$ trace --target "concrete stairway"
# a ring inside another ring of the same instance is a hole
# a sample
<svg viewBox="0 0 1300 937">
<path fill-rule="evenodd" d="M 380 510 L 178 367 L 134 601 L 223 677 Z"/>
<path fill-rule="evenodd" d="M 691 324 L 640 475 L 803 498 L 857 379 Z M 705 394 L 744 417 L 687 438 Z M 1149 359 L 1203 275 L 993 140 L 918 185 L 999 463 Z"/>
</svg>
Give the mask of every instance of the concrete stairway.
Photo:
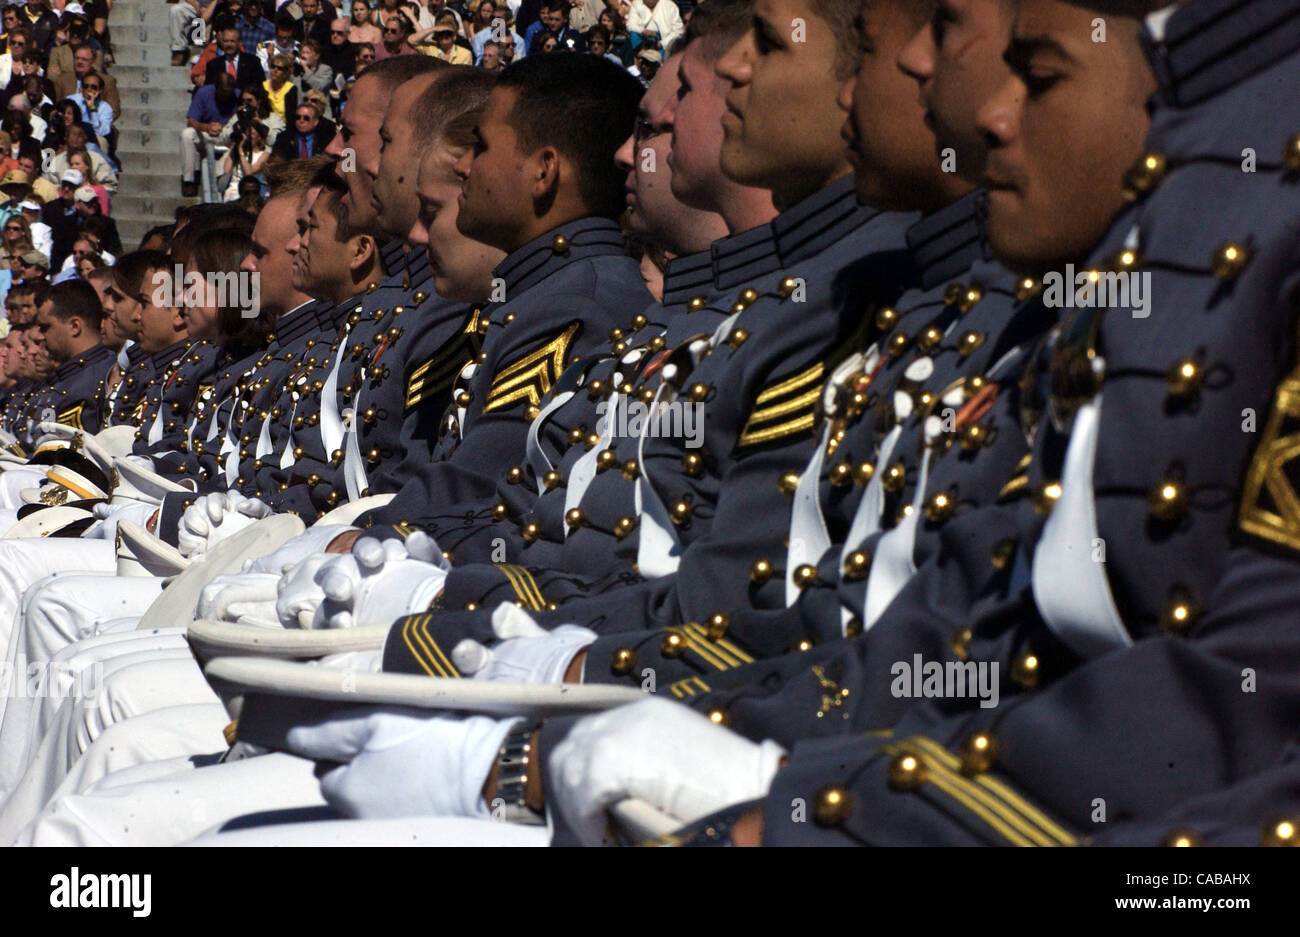
<svg viewBox="0 0 1300 937">
<path fill-rule="evenodd" d="M 134 250 L 149 227 L 172 222 L 175 207 L 198 200 L 180 197 L 179 137 L 190 101 L 189 67 L 171 67 L 167 19 L 170 6 L 158 0 L 115 0 L 110 16 L 115 62 L 108 68 L 120 87 L 123 115 L 116 123 L 119 133 L 117 156 L 122 168 L 119 190 L 112 200 L 112 212 L 126 250 Z"/>
</svg>

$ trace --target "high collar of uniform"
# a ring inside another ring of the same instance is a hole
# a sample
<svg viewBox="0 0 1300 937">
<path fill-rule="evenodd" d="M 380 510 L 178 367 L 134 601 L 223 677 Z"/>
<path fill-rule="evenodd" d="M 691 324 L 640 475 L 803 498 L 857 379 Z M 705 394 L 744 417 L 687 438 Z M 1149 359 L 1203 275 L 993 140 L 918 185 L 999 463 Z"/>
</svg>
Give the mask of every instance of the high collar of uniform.
<svg viewBox="0 0 1300 937">
<path fill-rule="evenodd" d="M 711 250 L 705 250 L 671 259 L 668 263 L 664 273 L 662 305 L 667 306 L 680 305 L 701 294 L 710 290 L 713 284 L 713 272 Z"/>
<path fill-rule="evenodd" d="M 130 366 L 138 364 L 143 360 L 148 357 L 148 354 L 138 342 L 134 342 L 125 348 Z"/>
<path fill-rule="evenodd" d="M 723 290 L 751 281 L 766 274 L 773 273 L 780 269 L 780 259 L 772 225 L 764 224 L 743 232 L 719 239 L 711 247 L 714 285 Z"/>
<path fill-rule="evenodd" d="M 84 368 L 93 366 L 114 356 L 113 352 L 102 344 L 97 344 L 60 365 L 51 376 L 52 380 L 58 382 L 66 380 Z"/>
<path fill-rule="evenodd" d="M 573 262 L 598 256 L 624 253 L 624 243 L 618 223 L 606 218 L 586 217 L 561 225 L 532 240 L 507 256 L 494 270 L 494 275 L 504 281 L 507 297 L 513 298 L 519 292 L 530 288 Z"/>
<path fill-rule="evenodd" d="M 309 332 L 319 329 L 321 323 L 314 313 L 317 306 L 321 304 L 316 300 L 310 300 L 282 314 L 276 322 L 274 332 L 275 337 L 271 345 L 277 347 L 291 343 Z"/>
<path fill-rule="evenodd" d="M 836 180 L 782 212 L 770 223 L 781 269 L 816 255 L 843 238 L 877 214 L 876 210 L 863 205 L 856 196 L 852 173 Z"/>
<path fill-rule="evenodd" d="M 1167 8 L 1149 16 L 1142 33 L 1143 43 L 1159 85 L 1159 94 L 1167 105 L 1187 108 L 1209 99 L 1300 49 L 1300 0 L 1196 0 L 1183 6 Z"/>
<path fill-rule="evenodd" d="M 155 369 L 160 371 L 170 366 L 173 361 L 182 357 L 192 343 L 187 337 L 161 351 L 152 354 L 152 363 Z"/>
<path fill-rule="evenodd" d="M 985 223 L 985 197 L 982 190 L 976 190 L 918 221 L 907 230 L 906 239 L 923 288 L 930 289 L 965 272 L 975 261 L 987 258 L 987 241 Z"/>
<path fill-rule="evenodd" d="M 379 248 L 380 259 L 385 275 L 390 276 L 400 269 L 406 250 L 403 241 L 394 239 L 383 243 Z"/>
</svg>

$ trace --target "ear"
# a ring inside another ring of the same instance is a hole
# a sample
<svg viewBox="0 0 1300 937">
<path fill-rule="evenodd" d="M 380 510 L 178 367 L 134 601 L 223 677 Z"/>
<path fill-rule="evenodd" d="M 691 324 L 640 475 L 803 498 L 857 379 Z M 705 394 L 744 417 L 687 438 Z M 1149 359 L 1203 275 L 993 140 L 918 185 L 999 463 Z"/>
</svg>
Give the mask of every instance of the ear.
<svg viewBox="0 0 1300 937">
<path fill-rule="evenodd" d="M 554 146 L 543 146 L 530 156 L 531 194 L 535 201 L 552 200 L 558 189 L 561 172 L 561 157 Z"/>
<path fill-rule="evenodd" d="M 374 261 L 377 249 L 375 239 L 370 235 L 364 234 L 355 238 L 353 249 L 349 261 L 349 270 L 355 273 L 368 269 Z"/>
<path fill-rule="evenodd" d="M 73 316 L 68 321 L 68 328 L 73 338 L 81 336 L 83 328 L 83 322 L 79 317 Z"/>
</svg>

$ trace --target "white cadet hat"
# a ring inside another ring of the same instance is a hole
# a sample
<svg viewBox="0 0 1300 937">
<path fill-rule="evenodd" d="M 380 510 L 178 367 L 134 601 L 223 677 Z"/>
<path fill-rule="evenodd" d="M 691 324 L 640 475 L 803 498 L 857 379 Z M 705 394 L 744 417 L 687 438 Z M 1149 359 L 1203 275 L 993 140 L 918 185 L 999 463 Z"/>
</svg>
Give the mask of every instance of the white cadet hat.
<svg viewBox="0 0 1300 937">
<path fill-rule="evenodd" d="M 242 572 L 245 565 L 249 560 L 270 554 L 307 529 L 301 519 L 295 515 L 281 514 L 262 519 L 215 545 L 171 581 L 139 620 L 138 630 L 187 625 L 195 620 L 195 611 L 203 588 L 219 576 Z"/>
<path fill-rule="evenodd" d="M 133 522 L 122 520 L 116 524 L 116 574 L 125 577 L 149 577 L 166 578 L 177 575 L 189 566 L 191 561 L 153 534 Z"/>
</svg>

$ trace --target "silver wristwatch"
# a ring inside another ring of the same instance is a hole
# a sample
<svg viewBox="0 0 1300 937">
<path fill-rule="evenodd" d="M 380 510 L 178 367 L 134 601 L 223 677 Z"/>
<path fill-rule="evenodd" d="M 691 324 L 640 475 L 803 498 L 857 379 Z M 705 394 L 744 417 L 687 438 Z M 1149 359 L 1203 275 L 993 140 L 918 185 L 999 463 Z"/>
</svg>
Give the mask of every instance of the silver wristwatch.
<svg viewBox="0 0 1300 937">
<path fill-rule="evenodd" d="M 497 756 L 497 791 L 491 806 L 493 817 L 513 823 L 529 825 L 541 825 L 545 823 L 544 814 L 529 807 L 526 803 L 526 791 L 529 766 L 533 758 L 532 737 L 541 724 L 520 719 L 506 734 Z"/>
</svg>

